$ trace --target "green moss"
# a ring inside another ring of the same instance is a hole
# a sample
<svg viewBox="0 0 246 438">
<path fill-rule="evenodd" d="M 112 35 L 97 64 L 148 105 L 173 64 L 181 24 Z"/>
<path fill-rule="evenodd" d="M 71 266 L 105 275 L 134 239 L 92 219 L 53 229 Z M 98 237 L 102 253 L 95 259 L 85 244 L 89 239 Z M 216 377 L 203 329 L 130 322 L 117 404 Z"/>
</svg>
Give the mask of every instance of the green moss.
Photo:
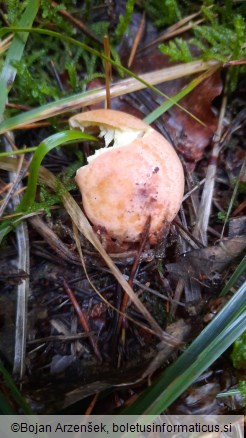
<svg viewBox="0 0 246 438">
<path fill-rule="evenodd" d="M 102 63 L 94 55 L 87 53 L 82 49 L 63 41 L 52 38 L 48 36 L 43 37 L 38 34 L 32 33 L 29 38 L 23 55 L 21 61 L 16 63 L 17 74 L 13 89 L 10 91 L 9 98 L 10 102 L 15 103 L 24 103 L 31 106 L 43 105 L 51 100 L 55 100 L 75 92 L 81 92 L 89 81 L 98 77 L 103 77 L 102 68 Z M 66 9 L 77 18 L 78 11 L 82 21 L 85 21 L 88 28 L 102 39 L 108 29 L 108 23 L 102 20 L 96 22 L 93 20 L 92 13 L 95 2 L 88 1 L 78 8 L 76 0 L 65 0 L 56 7 L 52 7 L 52 2 L 49 0 L 41 0 L 38 17 L 35 26 L 42 28 L 53 28 L 59 32 L 68 36 L 75 37 L 83 42 L 96 47 L 98 50 L 98 44 L 89 38 L 62 16 L 58 13 L 62 9 Z M 6 7 L 6 18 L 12 26 L 17 22 L 23 10 L 26 3 L 25 1 L 16 1 L 8 0 Z M 51 65 L 52 61 L 63 84 L 63 89 L 60 88 Z"/>
<path fill-rule="evenodd" d="M 17 76 L 14 91 L 13 89 L 13 94 L 15 94 L 15 91 L 18 87 L 18 96 L 12 100 L 22 101 L 27 104 L 38 103 L 41 105 L 45 104 L 51 98 L 55 100 L 61 97 L 61 91 L 54 82 L 53 85 L 51 80 L 47 81 L 45 80 L 47 75 L 43 72 L 39 74 L 34 70 L 32 73 L 32 69 L 28 69 L 26 63 L 22 61 L 14 62 L 14 65 L 17 70 Z"/>
<path fill-rule="evenodd" d="M 190 32 L 191 36 L 188 40 L 181 38 L 177 38 L 165 44 L 159 46 L 161 52 L 171 57 L 173 61 L 188 62 L 197 59 L 202 59 L 207 60 L 212 59 L 216 59 L 223 62 L 245 58 L 246 54 L 246 49 L 245 45 L 246 35 L 244 15 L 244 5 L 239 4 L 235 5 L 232 1 L 228 1 L 223 5 L 217 5 L 216 2 L 210 2 L 210 8 L 204 1 L 201 9 L 204 20 L 205 19 L 204 23 L 195 26 Z M 234 90 L 237 84 L 239 74 L 245 70 L 245 67 L 237 67 L 232 68 L 229 73 L 230 77 L 230 89 Z M 190 48 L 192 46 L 196 48 L 197 55 L 191 55 Z"/>
<path fill-rule="evenodd" d="M 239 389 L 241 395 L 242 395 L 244 402 L 244 406 L 246 406 L 246 381 L 240 381 L 238 385 L 238 389 Z"/>
<path fill-rule="evenodd" d="M 20 17 L 24 11 L 28 3 L 28 0 L 22 1 L 10 0 L 6 0 L 5 2 L 7 11 L 6 18 L 10 25 L 15 25 L 18 21 Z"/>
<path fill-rule="evenodd" d="M 246 194 L 246 182 L 242 181 L 239 182 L 238 193 L 241 194 Z"/>
<path fill-rule="evenodd" d="M 234 344 L 233 349 L 231 356 L 232 362 L 233 362 L 233 366 L 238 369 L 246 369 L 246 330 L 245 333 L 240 336 Z"/>
<path fill-rule="evenodd" d="M 180 38 L 176 38 L 174 41 L 170 41 L 168 45 L 160 44 L 159 47 L 162 53 L 169 56 L 173 61 L 188 62 L 194 60 L 194 58 L 190 50 L 189 45 L 184 39 Z"/>
<path fill-rule="evenodd" d="M 175 0 L 155 0 L 151 1 L 145 0 L 141 3 L 143 3 L 144 8 L 150 18 L 154 23 L 157 28 L 161 28 L 167 25 L 173 24 L 174 23 L 182 18 L 184 10 L 180 3 Z"/>
<path fill-rule="evenodd" d="M 42 184 L 40 186 L 40 191 L 39 195 L 40 201 L 38 202 L 35 201 L 28 210 L 29 213 L 39 210 L 43 209 L 48 216 L 52 215 L 51 214 L 51 206 L 58 205 L 62 203 L 62 197 L 65 193 L 75 189 L 76 185 L 74 180 L 74 176 L 78 168 L 82 166 L 83 162 L 83 158 L 78 161 L 75 161 L 62 172 L 57 176 L 57 185 L 55 190 L 51 192 L 46 185 Z"/>
<path fill-rule="evenodd" d="M 131 20 L 134 9 L 135 0 L 127 0 L 126 5 L 125 11 L 124 15 L 120 15 L 118 24 L 116 28 L 115 33 L 116 38 L 119 40 L 123 37 L 126 32 Z"/>
</svg>

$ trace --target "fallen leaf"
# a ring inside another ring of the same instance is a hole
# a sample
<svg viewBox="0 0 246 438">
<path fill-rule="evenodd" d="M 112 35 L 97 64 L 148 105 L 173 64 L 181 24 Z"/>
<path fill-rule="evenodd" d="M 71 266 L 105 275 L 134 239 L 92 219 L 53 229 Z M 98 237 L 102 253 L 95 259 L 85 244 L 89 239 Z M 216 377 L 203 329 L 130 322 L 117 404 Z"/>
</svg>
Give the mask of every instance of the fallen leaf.
<svg viewBox="0 0 246 438">
<path fill-rule="evenodd" d="M 216 280 L 229 264 L 237 258 L 246 248 L 246 240 L 245 235 L 241 236 L 238 236 L 231 239 L 224 239 L 217 245 L 188 252 L 179 257 L 177 263 L 166 264 L 166 267 L 169 272 L 174 275 L 188 280 L 189 277 L 202 281 L 207 279 L 212 281 Z"/>
<path fill-rule="evenodd" d="M 222 83 L 220 75 L 220 72 L 217 72 L 197 86 L 194 90 L 178 103 L 207 125 L 203 126 L 186 113 L 176 106 L 171 109 L 167 118 L 166 122 L 170 132 L 174 140 L 175 145 L 178 150 L 191 165 L 192 168 L 192 163 L 199 161 L 202 157 L 205 149 L 210 142 L 217 126 L 217 117 L 212 110 L 212 103 L 215 97 L 221 94 L 222 90 Z"/>
</svg>

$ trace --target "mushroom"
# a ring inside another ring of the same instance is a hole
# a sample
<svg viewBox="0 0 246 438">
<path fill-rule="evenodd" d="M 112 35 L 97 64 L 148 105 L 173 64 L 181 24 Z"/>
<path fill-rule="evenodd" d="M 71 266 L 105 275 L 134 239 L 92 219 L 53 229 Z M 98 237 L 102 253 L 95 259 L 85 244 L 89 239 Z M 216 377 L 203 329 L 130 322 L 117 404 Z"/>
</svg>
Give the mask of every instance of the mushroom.
<svg viewBox="0 0 246 438">
<path fill-rule="evenodd" d="M 77 170 L 76 181 L 82 195 L 82 201 L 85 212 L 91 223 L 100 229 L 105 229 L 109 236 L 119 242 L 136 242 L 140 240 L 145 225 L 149 216 L 151 217 L 148 239 L 150 244 L 156 244 L 159 238 L 164 234 L 175 217 L 181 205 L 184 189 L 184 175 L 181 163 L 173 147 L 163 136 L 141 120 L 124 112 L 113 110 L 99 109 L 75 115 L 69 121 L 70 127 L 91 132 L 98 132 L 100 138 L 104 138 L 105 146 L 88 158 L 88 164 Z"/>
</svg>

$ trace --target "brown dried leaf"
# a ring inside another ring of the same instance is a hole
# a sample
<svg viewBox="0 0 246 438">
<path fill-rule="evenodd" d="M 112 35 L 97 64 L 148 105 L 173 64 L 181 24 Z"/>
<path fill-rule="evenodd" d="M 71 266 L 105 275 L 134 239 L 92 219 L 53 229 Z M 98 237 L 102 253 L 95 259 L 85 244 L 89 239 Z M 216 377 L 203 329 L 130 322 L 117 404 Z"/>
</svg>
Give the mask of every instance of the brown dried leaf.
<svg viewBox="0 0 246 438">
<path fill-rule="evenodd" d="M 170 273 L 183 278 L 191 277 L 203 281 L 205 279 L 214 280 L 218 273 L 222 273 L 229 264 L 245 250 L 246 246 L 246 240 L 245 235 L 241 236 L 238 236 L 231 239 L 224 239 L 219 244 L 205 248 L 191 251 L 180 256 L 177 263 L 167 264 L 166 267 Z"/>
<path fill-rule="evenodd" d="M 209 78 L 205 80 L 199 85 L 189 94 L 185 98 L 180 101 L 180 104 L 200 120 L 206 124 L 206 127 L 204 127 L 186 113 L 176 106 L 171 108 L 169 117 L 167 118 L 166 122 L 177 148 L 183 155 L 186 160 L 190 162 L 197 162 L 202 158 L 204 150 L 208 145 L 217 127 L 217 118 L 211 109 L 212 103 L 215 97 L 221 94 L 222 90 L 222 83 L 220 75 L 220 72 L 216 72 Z"/>
<path fill-rule="evenodd" d="M 220 73 L 216 72 L 212 76 L 205 80 L 183 99 L 179 103 L 201 121 L 205 123 L 206 127 L 195 121 L 192 117 L 177 106 L 173 106 L 163 117 L 166 126 L 173 138 L 176 147 L 183 155 L 186 160 L 191 163 L 190 170 L 192 170 L 194 164 L 202 158 L 204 149 L 208 146 L 217 126 L 217 117 L 212 110 L 211 107 L 214 98 L 221 94 L 223 86 Z M 172 65 L 176 63 L 170 63 L 170 59 L 162 54 L 157 48 L 150 48 L 140 54 L 134 62 L 132 68 L 135 73 L 139 74 L 160 69 Z M 166 82 L 157 87 L 170 97 L 175 95 L 195 77 L 189 76 Z M 158 96 L 150 90 L 148 90 L 148 95 L 150 99 L 160 104 L 164 101 Z"/>
</svg>

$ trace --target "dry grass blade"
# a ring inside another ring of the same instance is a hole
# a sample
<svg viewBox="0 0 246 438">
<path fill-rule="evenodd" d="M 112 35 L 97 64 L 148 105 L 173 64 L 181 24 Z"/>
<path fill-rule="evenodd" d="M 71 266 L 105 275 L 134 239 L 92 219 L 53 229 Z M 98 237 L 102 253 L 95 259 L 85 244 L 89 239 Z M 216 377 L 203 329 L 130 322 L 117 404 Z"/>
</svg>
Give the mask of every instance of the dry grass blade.
<svg viewBox="0 0 246 438">
<path fill-rule="evenodd" d="M 200 15 L 201 15 L 201 11 L 192 14 L 178 21 L 178 22 L 171 26 L 166 29 L 164 33 L 157 38 L 156 38 L 149 43 L 144 46 L 141 50 L 143 50 L 154 45 L 178 35 L 179 34 L 183 33 L 190 29 L 196 25 L 200 24 L 201 22 L 205 21 L 204 19 L 200 19 L 195 22 L 191 22 L 191 19 L 192 20 Z"/>
<path fill-rule="evenodd" d="M 205 21 L 204 19 L 200 19 L 196 21 L 188 24 L 182 27 L 176 29 L 171 32 L 171 31 L 158 38 L 152 43 L 151 44 L 152 45 L 156 43 L 160 43 L 161 42 L 166 41 L 189 30 Z M 149 43 L 149 45 L 147 47 L 151 46 L 150 45 Z"/>
<path fill-rule="evenodd" d="M 0 42 L 0 55 L 4 53 L 9 47 L 13 38 L 13 34 L 10 35 Z"/>
<path fill-rule="evenodd" d="M 62 99 L 58 102 L 53 102 L 41 107 L 34 109 L 5 121 L 0 124 L 0 134 L 1 134 L 11 129 L 11 130 L 23 127 L 24 125 L 29 124 L 65 113 L 90 105 L 104 101 L 106 96 L 106 91 L 105 86 L 88 92 Z M 152 85 L 156 85 L 189 75 L 208 70 L 209 68 L 221 65 L 220 62 L 214 60 L 206 62 L 200 60 L 184 64 L 178 65 L 148 73 L 139 76 L 139 78 Z M 145 85 L 134 78 L 128 78 L 111 85 L 110 90 L 111 99 L 119 96 L 137 91 L 146 88 L 146 85 Z"/>
<path fill-rule="evenodd" d="M 220 151 L 221 147 L 221 143 L 220 143 L 223 130 L 224 119 L 226 110 L 227 100 L 227 86 L 225 86 L 223 99 L 222 101 L 218 124 L 217 130 L 214 136 L 214 143 L 210 160 L 207 170 L 206 178 L 202 194 L 202 196 L 198 212 L 197 219 L 193 234 L 196 238 L 201 239 L 202 243 L 207 247 L 207 233 L 209 222 L 210 215 L 212 204 L 215 179 L 217 168 L 217 164 Z"/>
<path fill-rule="evenodd" d="M 29 277 L 28 279 L 30 264 L 29 241 L 27 226 L 25 222 L 21 222 L 16 228 L 16 236 L 18 255 L 18 269 L 24 271 L 27 275 L 17 287 L 16 319 L 15 338 L 15 346 L 14 359 L 13 372 L 20 378 L 24 377 L 25 371 L 26 345 L 27 321 L 27 309 L 29 286 Z M 9 169 L 9 179 L 13 184 L 12 188 L 18 180 L 18 169 L 20 173 L 23 160 L 17 160 L 17 166 L 13 169 Z M 13 144 L 13 139 L 10 133 L 7 138 L 4 139 L 7 150 L 12 150 L 9 139 Z M 20 201 L 19 194 L 13 198 L 13 205 L 17 206 Z M 26 167 L 26 162 L 23 166 Z"/>
<path fill-rule="evenodd" d="M 133 263 L 130 275 L 128 282 L 131 287 L 133 286 L 134 277 L 135 277 L 138 266 L 139 265 L 140 257 L 143 251 L 147 241 L 148 237 L 149 230 L 150 228 L 151 218 L 152 217 L 148 216 L 142 234 L 141 242 L 140 243 L 138 252 Z M 124 294 L 121 306 L 121 314 L 118 321 L 118 334 L 122 329 L 121 337 L 121 341 L 123 345 L 125 338 L 125 321 L 122 315 L 123 314 L 125 313 L 128 305 L 129 300 L 129 296 L 128 294 Z"/>
<path fill-rule="evenodd" d="M 144 30 L 145 26 L 145 11 L 142 15 L 141 21 L 135 37 L 134 40 L 129 58 L 128 63 L 128 68 L 130 68 L 134 59 L 136 52 L 140 42 L 143 35 Z"/>
<path fill-rule="evenodd" d="M 22 169 L 23 162 L 24 158 L 24 155 L 20 157 L 18 167 L 16 171 L 15 180 L 11 184 L 9 190 L 6 195 L 0 207 L 0 217 L 2 216 L 7 205 L 11 197 L 14 193 L 18 186 L 22 178 L 26 172 L 29 165 L 29 163 L 26 165 L 24 169 Z"/>
<path fill-rule="evenodd" d="M 156 334 L 158 336 L 173 346 L 179 343 L 171 336 L 165 333 L 150 314 L 146 308 L 138 298 L 120 271 L 113 262 L 102 246 L 98 238 L 94 232 L 89 222 L 75 201 L 69 193 L 64 193 L 62 196 L 62 200 L 65 207 L 72 220 L 81 233 L 87 238 L 100 254 L 114 276 L 129 296 L 131 300 L 148 322 Z M 51 172 L 41 166 L 40 171 L 40 178 L 45 184 L 54 189 L 56 188 L 56 179 Z"/>
<path fill-rule="evenodd" d="M 27 323 L 27 307 L 28 303 L 29 283 L 29 278 L 25 278 L 18 286 L 17 293 L 17 305 L 15 339 L 15 351 L 13 372 L 21 378 L 24 376 L 25 372 L 26 343 Z M 21 222 L 16 229 L 16 234 L 19 258 L 18 259 L 18 269 L 23 270 L 28 274 L 30 270 L 30 258 L 29 239 L 27 226 L 25 222 Z"/>
<path fill-rule="evenodd" d="M 35 216 L 28 219 L 28 221 L 32 226 L 43 238 L 49 245 L 62 259 L 75 264 L 80 264 L 79 258 L 77 256 L 73 251 L 71 251 L 69 247 L 62 242 L 62 241 L 50 227 L 37 216 Z"/>
<path fill-rule="evenodd" d="M 82 310 L 74 294 L 64 279 L 63 282 L 64 284 L 64 288 L 68 295 L 77 315 L 82 327 L 83 327 L 84 331 L 88 334 L 88 337 L 93 348 L 94 352 L 100 363 L 102 362 L 102 357 L 100 352 L 95 338 L 93 333 L 90 330 L 90 329 L 85 312 Z"/>
<path fill-rule="evenodd" d="M 74 237 L 79 255 L 80 257 L 81 264 L 84 270 L 87 279 L 90 285 L 95 292 L 105 304 L 123 317 L 124 317 L 153 335 L 155 335 L 155 332 L 148 327 L 135 320 L 128 315 L 127 314 L 123 314 L 119 309 L 114 306 L 108 301 L 105 298 L 98 290 L 95 286 L 93 282 L 91 280 L 88 274 L 80 242 L 79 238 L 78 229 L 74 223 L 73 222 L 73 227 Z"/>
<path fill-rule="evenodd" d="M 162 337 L 163 335 L 161 328 L 159 326 L 149 313 L 145 307 L 138 299 L 129 285 L 119 270 L 115 265 L 102 246 L 100 242 L 87 219 L 75 201 L 69 193 L 63 194 L 63 202 L 66 209 L 69 214 L 81 233 L 86 237 L 97 250 L 103 258 L 106 263 L 115 277 L 119 282 L 128 294 L 135 305 L 159 336 Z"/>
</svg>

